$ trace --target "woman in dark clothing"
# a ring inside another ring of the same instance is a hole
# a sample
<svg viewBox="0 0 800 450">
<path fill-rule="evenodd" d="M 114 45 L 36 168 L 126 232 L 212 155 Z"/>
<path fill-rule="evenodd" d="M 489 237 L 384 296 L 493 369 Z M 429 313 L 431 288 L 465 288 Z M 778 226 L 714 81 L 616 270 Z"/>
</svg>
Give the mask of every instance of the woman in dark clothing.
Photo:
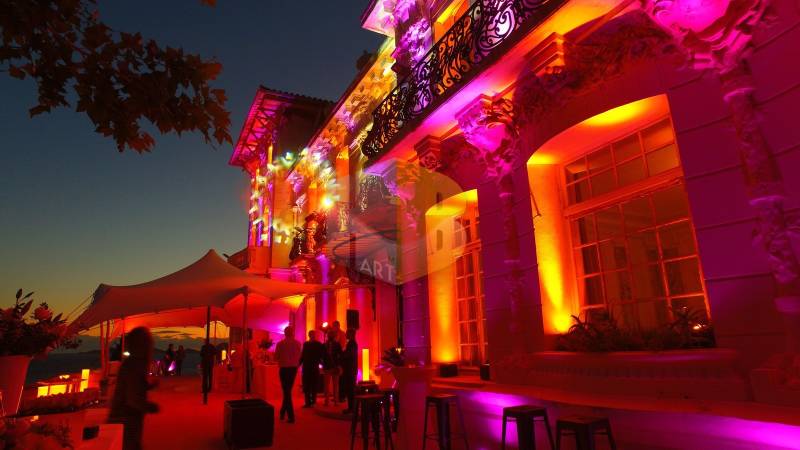
<svg viewBox="0 0 800 450">
<path fill-rule="evenodd" d="M 170 342 L 163 358 L 164 362 L 164 371 L 166 372 L 163 374 L 168 376 L 173 374 L 172 370 L 174 369 L 172 365 L 175 360 L 175 351 L 173 346 Z"/>
<path fill-rule="evenodd" d="M 356 381 L 357 377 L 358 349 L 356 338 L 356 329 L 348 329 L 346 333 L 347 343 L 345 348 L 341 356 L 342 371 L 340 388 L 341 394 L 347 398 L 348 405 L 344 413 L 351 413 L 353 412 Z"/>
<path fill-rule="evenodd" d="M 126 346 L 130 355 L 121 364 L 117 379 L 116 387 L 112 398 L 109 416 L 109 423 L 119 423 L 124 425 L 123 438 L 123 450 L 140 450 L 142 446 L 142 439 L 144 415 L 148 413 L 155 413 L 159 409 L 157 404 L 147 401 L 147 391 L 155 386 L 148 382 L 148 368 L 152 358 L 153 346 L 153 339 L 148 329 L 144 327 L 137 327 L 130 332 L 126 339 Z"/>
<path fill-rule="evenodd" d="M 179 345 L 176 354 L 175 352 L 176 373 L 178 376 L 182 375 L 182 366 L 186 356 L 186 352 L 183 345 Z"/>
<path fill-rule="evenodd" d="M 323 362 L 323 377 L 324 403 L 327 407 L 329 400 L 329 395 L 332 397 L 334 405 L 337 405 L 339 401 L 339 388 L 341 369 L 340 364 L 342 349 L 336 338 L 336 333 L 330 330 L 327 334 L 327 339 L 325 345 L 325 358 Z"/>
</svg>

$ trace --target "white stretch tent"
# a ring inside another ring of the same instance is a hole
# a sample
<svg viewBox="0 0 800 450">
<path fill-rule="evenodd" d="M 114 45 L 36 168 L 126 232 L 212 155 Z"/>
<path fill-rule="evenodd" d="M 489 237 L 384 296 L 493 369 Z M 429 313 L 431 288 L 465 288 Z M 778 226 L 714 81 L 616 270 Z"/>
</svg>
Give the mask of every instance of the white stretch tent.
<svg viewBox="0 0 800 450">
<path fill-rule="evenodd" d="M 205 323 L 207 307 L 211 308 L 212 320 L 219 320 L 233 326 L 241 326 L 241 314 L 233 314 L 243 309 L 244 293 L 248 294 L 248 311 L 263 310 L 278 307 L 296 309 L 301 301 L 297 296 L 313 294 L 325 290 L 327 286 L 280 281 L 247 273 L 229 264 L 214 251 L 210 249 L 201 259 L 182 269 L 160 278 L 137 285 L 123 286 L 99 285 L 90 304 L 73 322 L 72 326 L 77 330 L 88 329 L 104 321 L 128 318 L 140 325 L 163 327 L 201 325 Z"/>
<path fill-rule="evenodd" d="M 201 326 L 218 319 L 230 326 L 247 327 L 276 331 L 286 323 L 291 311 L 295 311 L 302 302 L 305 295 L 313 294 L 332 287 L 320 285 L 280 281 L 247 273 L 229 264 L 213 250 L 209 250 L 201 259 L 184 268 L 166 276 L 141 284 L 126 286 L 99 285 L 88 307 L 69 326 L 76 331 L 84 330 L 100 324 L 109 321 L 117 321 L 114 334 L 124 333 L 138 326 L 161 327 Z M 107 326 L 105 339 L 107 344 L 112 333 Z M 248 346 L 243 345 L 246 358 Z M 243 343 L 246 333 L 242 333 Z"/>
</svg>

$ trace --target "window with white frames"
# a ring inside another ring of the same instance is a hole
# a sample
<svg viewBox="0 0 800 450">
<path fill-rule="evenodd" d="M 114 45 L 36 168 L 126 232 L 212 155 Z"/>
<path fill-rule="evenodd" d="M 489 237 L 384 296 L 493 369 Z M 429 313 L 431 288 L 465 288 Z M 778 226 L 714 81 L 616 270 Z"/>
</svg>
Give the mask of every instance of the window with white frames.
<svg viewBox="0 0 800 450">
<path fill-rule="evenodd" d="M 620 323 L 632 327 L 651 328 L 670 321 L 676 308 L 686 307 L 707 316 L 706 296 L 687 196 L 681 175 L 680 162 L 670 119 L 667 118 L 586 154 L 564 166 L 568 206 L 567 211 L 582 308 L 587 313 L 597 310 L 607 310 Z"/>
<path fill-rule="evenodd" d="M 475 366 L 488 361 L 488 344 L 485 329 L 483 273 L 478 232 L 479 221 L 476 208 L 470 208 L 471 214 L 462 216 L 454 219 L 455 291 L 456 295 L 459 337 L 459 358 L 462 365 Z"/>
</svg>

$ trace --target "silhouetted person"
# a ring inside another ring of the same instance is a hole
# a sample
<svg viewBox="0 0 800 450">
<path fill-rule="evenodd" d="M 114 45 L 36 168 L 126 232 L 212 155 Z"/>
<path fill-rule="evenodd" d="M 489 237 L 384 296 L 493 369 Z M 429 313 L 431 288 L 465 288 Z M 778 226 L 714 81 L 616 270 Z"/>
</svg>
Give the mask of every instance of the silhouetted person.
<svg viewBox="0 0 800 450">
<path fill-rule="evenodd" d="M 339 344 L 336 338 L 336 334 L 333 330 L 329 330 L 327 334 L 327 339 L 325 345 L 325 357 L 323 362 L 324 376 L 323 383 L 324 389 L 325 405 L 328 406 L 328 396 L 332 393 L 333 402 L 336 406 L 340 400 L 339 395 L 339 389 L 341 370 L 340 359 L 341 361 L 342 348 Z"/>
<path fill-rule="evenodd" d="M 295 419 L 294 411 L 292 401 L 292 390 L 296 376 L 301 352 L 301 343 L 294 338 L 294 330 L 292 326 L 287 326 L 284 330 L 285 338 L 276 344 L 275 356 L 279 367 L 279 376 L 283 393 L 283 399 L 280 411 L 280 419 L 283 420 L 285 416 L 288 416 L 288 423 L 294 423 Z"/>
<path fill-rule="evenodd" d="M 217 350 L 210 342 L 206 342 L 201 348 L 200 354 L 201 358 L 202 386 L 203 392 L 211 392 L 213 379 L 213 368 L 215 364 L 217 355 Z"/>
<path fill-rule="evenodd" d="M 165 375 L 171 375 L 173 367 L 172 365 L 175 360 L 175 352 L 174 347 L 172 343 L 170 343 L 166 351 L 163 359 L 164 363 L 164 367 Z"/>
<path fill-rule="evenodd" d="M 325 357 L 325 346 L 320 342 L 316 340 L 316 333 L 313 329 L 308 332 L 309 340 L 303 344 L 300 361 L 302 368 L 302 383 L 305 399 L 304 407 L 312 407 L 316 402 L 316 397 L 320 380 L 320 367 Z"/>
<path fill-rule="evenodd" d="M 153 339 L 148 329 L 144 327 L 137 327 L 130 332 L 126 339 L 126 346 L 130 354 L 122 363 L 118 374 L 116 386 L 111 402 L 109 417 L 109 422 L 123 424 L 123 450 L 140 450 L 142 446 L 142 438 L 144 417 L 146 413 L 154 413 L 159 410 L 158 405 L 147 400 L 147 391 L 155 386 L 148 382 L 148 370 L 153 350 Z"/>
<path fill-rule="evenodd" d="M 347 398 L 348 404 L 347 408 L 344 413 L 353 413 L 355 389 L 357 374 L 358 348 L 356 340 L 356 329 L 348 329 L 346 333 L 347 343 L 341 356 L 342 371 L 340 388 L 341 394 Z"/>
<path fill-rule="evenodd" d="M 177 350 L 175 354 L 175 370 L 177 375 L 182 375 L 182 366 L 186 356 L 186 352 L 183 345 L 179 345 Z"/>
</svg>

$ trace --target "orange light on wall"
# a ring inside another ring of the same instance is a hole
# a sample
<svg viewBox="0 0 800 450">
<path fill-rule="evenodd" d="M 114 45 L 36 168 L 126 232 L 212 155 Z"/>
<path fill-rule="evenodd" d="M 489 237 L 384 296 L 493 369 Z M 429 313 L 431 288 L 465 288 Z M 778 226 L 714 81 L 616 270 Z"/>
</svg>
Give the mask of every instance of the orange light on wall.
<svg viewBox="0 0 800 450">
<path fill-rule="evenodd" d="M 362 381 L 369 381 L 370 377 L 369 348 L 362 348 Z"/>
<path fill-rule="evenodd" d="M 88 388 L 90 373 L 90 369 L 82 369 L 81 372 L 81 380 L 79 388 L 79 392 L 83 392 L 84 391 Z"/>
<path fill-rule="evenodd" d="M 615 125 L 627 122 L 635 118 L 648 109 L 648 104 L 647 99 L 631 103 L 614 108 L 585 120 L 583 124 L 591 126 L 601 127 Z"/>
<path fill-rule="evenodd" d="M 225 361 L 227 358 L 227 351 L 224 349 L 222 349 L 221 352 L 221 361 Z"/>
<path fill-rule="evenodd" d="M 431 358 L 434 363 L 454 363 L 459 361 L 459 332 L 457 318 L 457 304 L 455 288 L 455 255 L 453 251 L 454 233 L 454 219 L 466 213 L 467 205 L 477 203 L 477 190 L 470 190 L 448 198 L 428 209 L 426 213 L 426 234 L 429 238 L 428 245 L 428 278 L 431 348 Z M 442 237 L 441 249 L 430 239 L 440 233 Z"/>
</svg>

